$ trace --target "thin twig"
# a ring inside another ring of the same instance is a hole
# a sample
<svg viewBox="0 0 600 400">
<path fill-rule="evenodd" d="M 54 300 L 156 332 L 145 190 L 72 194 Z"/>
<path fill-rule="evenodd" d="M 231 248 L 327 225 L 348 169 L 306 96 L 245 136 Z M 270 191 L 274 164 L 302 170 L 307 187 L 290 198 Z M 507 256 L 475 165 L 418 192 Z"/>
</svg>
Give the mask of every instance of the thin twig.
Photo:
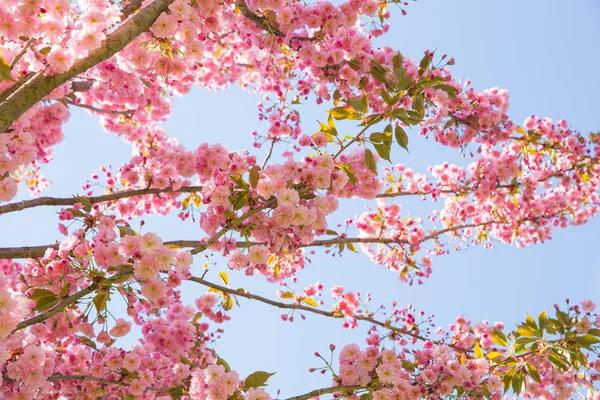
<svg viewBox="0 0 600 400">
<path fill-rule="evenodd" d="M 264 169 L 266 165 L 272 154 L 272 153 L 276 139 L 272 137 L 269 149 L 266 157 L 262 164 L 261 169 Z"/>
<path fill-rule="evenodd" d="M 130 117 L 134 114 L 136 110 L 109 110 L 96 107 L 89 105 L 74 102 L 70 100 L 67 100 L 67 103 L 74 106 L 84 108 L 98 113 L 114 115 L 126 115 L 124 116 Z"/>
<path fill-rule="evenodd" d="M 12 70 L 19 60 L 25 53 L 30 46 L 32 42 L 33 39 L 29 39 L 25 44 L 21 50 L 14 58 L 10 65 L 10 69 Z"/>
</svg>

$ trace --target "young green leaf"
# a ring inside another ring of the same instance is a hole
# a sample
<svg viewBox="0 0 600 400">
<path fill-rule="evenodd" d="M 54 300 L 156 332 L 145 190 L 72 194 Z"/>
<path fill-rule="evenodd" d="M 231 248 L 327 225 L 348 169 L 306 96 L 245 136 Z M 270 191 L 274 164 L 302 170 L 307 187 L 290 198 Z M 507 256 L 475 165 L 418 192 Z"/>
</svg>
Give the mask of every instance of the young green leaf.
<svg viewBox="0 0 600 400">
<path fill-rule="evenodd" d="M 377 174 L 377 169 L 375 160 L 371 150 L 367 149 L 366 149 L 364 154 L 364 158 L 365 166 L 375 174 Z"/>
</svg>

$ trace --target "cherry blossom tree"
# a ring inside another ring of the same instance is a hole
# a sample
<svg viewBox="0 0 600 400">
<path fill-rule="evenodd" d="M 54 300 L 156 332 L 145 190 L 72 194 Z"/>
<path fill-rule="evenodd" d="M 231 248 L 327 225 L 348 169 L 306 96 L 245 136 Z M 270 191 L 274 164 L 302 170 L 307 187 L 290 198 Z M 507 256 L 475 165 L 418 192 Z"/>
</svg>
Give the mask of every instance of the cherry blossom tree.
<svg viewBox="0 0 600 400">
<path fill-rule="evenodd" d="M 277 396 L 264 388 L 272 373 L 257 371 L 243 378 L 215 352 L 215 337 L 233 307 L 247 298 L 285 311 L 281 318 L 292 321 L 296 314 L 337 319 L 347 329 L 362 325 L 369 329 L 365 344 L 330 345 L 338 361 L 317 354 L 332 384 L 291 398 L 300 400 L 328 394 L 354 399 L 501 398 L 505 394 L 564 399 L 579 393 L 599 400 L 594 383 L 599 373 L 600 319 L 591 300 L 556 307 L 511 327 L 459 318 L 446 330 L 433 328 L 433 321 L 410 307 L 398 306 L 375 313 L 366 308 L 369 296 L 341 286 L 325 287 L 319 282 L 296 291 L 291 284 L 312 250 L 362 252 L 405 284 L 421 284 L 433 271 L 433 258 L 450 252 L 455 241 L 479 246 L 497 242 L 525 246 L 548 240 L 555 229 L 586 223 L 598 210 L 600 135 L 575 132 L 567 123 L 533 116 L 518 124 L 508 117 L 509 92 L 499 89 L 477 91 L 450 75 L 454 59 L 427 50 L 418 62 L 403 56 L 398 49 L 374 47 L 373 39 L 388 32 L 390 13 L 405 13 L 406 4 L 396 0 L 354 0 L 308 4 L 294 0 L 79 0 L 10 0 L 0 10 L 0 215 L 38 207 L 59 207 L 57 243 L 0 249 L 0 391 L 2 398 L 117 398 L 266 399 Z M 269 149 L 264 161 L 249 152 L 233 152 L 218 143 L 206 143 L 190 150 L 168 135 L 162 124 L 170 115 L 172 99 L 196 87 L 220 89 L 235 83 L 264 96 L 258 116 L 269 124 L 265 133 L 255 133 L 255 144 Z M 63 126 L 76 106 L 97 116 L 103 128 L 132 145 L 132 158 L 116 170 L 104 169 L 103 193 L 91 182 L 76 196 L 15 200 L 21 183 L 37 196 L 48 186 L 39 166 L 52 160 L 52 147 L 63 140 Z M 419 173 L 401 164 L 391 165 L 391 153 L 408 149 L 410 135 L 421 135 L 470 157 L 467 167 L 444 163 Z M 194 260 L 201 255 L 225 258 L 228 268 L 275 284 L 272 296 L 232 288 L 226 271 L 219 271 L 220 282 L 211 281 Z M 155 214 L 176 217 L 197 226 L 199 239 L 162 238 L 158 233 L 142 231 L 139 218 Z M 295 106 L 301 101 L 327 103 L 318 132 L 308 133 Z M 341 200 L 363 199 L 369 210 L 347 219 L 340 229 L 330 221 Z M 408 216 L 401 208 L 402 199 L 413 196 L 433 203 L 438 209 L 424 218 Z M 193 305 L 182 303 L 180 286 L 186 280 L 202 288 Z M 134 347 L 120 348 L 117 339 L 128 335 L 135 324 L 143 333 Z M 124 298 L 127 315 L 114 317 L 111 299 Z M 358 126 L 352 134 L 343 134 L 339 127 Z"/>
</svg>

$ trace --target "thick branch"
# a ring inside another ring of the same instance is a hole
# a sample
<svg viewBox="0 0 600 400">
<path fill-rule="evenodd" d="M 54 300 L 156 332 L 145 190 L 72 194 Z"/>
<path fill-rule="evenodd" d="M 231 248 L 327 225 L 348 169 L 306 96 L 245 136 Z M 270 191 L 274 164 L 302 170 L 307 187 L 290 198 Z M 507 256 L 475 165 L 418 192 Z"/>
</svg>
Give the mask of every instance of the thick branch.
<svg viewBox="0 0 600 400">
<path fill-rule="evenodd" d="M 141 7 L 142 1 L 143 0 L 131 0 L 128 4 L 121 9 L 122 15 L 122 20 L 126 19 L 138 9 Z"/>
<path fill-rule="evenodd" d="M 155 0 L 112 32 L 98 49 L 94 50 L 86 57 L 76 62 L 68 71 L 50 76 L 37 75 L 23 85 L 0 104 L 0 132 L 5 132 L 15 120 L 34 105 L 54 90 L 71 79 L 116 54 L 142 33 L 148 30 L 161 13 L 175 0 Z"/>
<path fill-rule="evenodd" d="M 127 191 L 123 191 L 105 195 L 89 197 L 74 197 L 64 198 L 44 197 L 7 204 L 0 207 L 0 214 L 5 214 L 30 208 L 41 206 L 71 206 L 81 201 L 82 198 L 88 199 L 91 204 L 101 203 L 111 201 L 127 198 L 151 194 L 172 193 L 190 193 L 202 191 L 202 186 L 191 186 L 189 187 L 182 187 L 178 189 L 166 188 L 162 189 L 156 188 L 140 189 Z"/>
<path fill-rule="evenodd" d="M 276 36 L 283 37 L 286 36 L 282 33 L 265 18 L 257 15 L 249 8 L 245 0 L 238 0 L 236 4 L 238 8 L 244 17 L 251 21 L 257 26 L 262 29 Z"/>
</svg>

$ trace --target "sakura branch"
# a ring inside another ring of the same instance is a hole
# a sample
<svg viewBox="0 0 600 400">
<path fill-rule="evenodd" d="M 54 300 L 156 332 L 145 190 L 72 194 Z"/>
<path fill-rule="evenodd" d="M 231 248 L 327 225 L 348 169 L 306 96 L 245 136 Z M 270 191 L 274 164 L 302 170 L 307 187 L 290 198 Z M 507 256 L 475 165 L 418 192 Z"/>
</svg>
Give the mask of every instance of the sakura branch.
<svg viewBox="0 0 600 400">
<path fill-rule="evenodd" d="M 38 73 L 24 84 L 16 91 L 6 98 L 0 105 L 0 132 L 5 132 L 15 120 L 52 91 L 73 78 L 114 55 L 142 33 L 148 30 L 159 16 L 175 0 L 154 0 L 108 35 L 103 45 L 90 53 L 87 57 L 76 62 L 68 71 L 48 76 Z"/>
<path fill-rule="evenodd" d="M 309 392 L 305 394 L 288 398 L 285 400 L 308 400 L 320 396 L 327 394 L 336 393 L 351 393 L 357 391 L 363 391 L 369 389 L 362 386 L 356 385 L 351 386 L 337 386 L 325 388 L 317 389 Z"/>
<path fill-rule="evenodd" d="M 342 315 L 327 311 L 320 310 L 314 307 L 305 306 L 301 304 L 289 304 L 276 301 L 251 293 L 244 289 L 233 289 L 217 284 L 213 283 L 202 278 L 192 276 L 188 280 L 219 291 L 228 294 L 258 301 L 265 304 L 282 309 L 295 310 L 299 310 L 323 316 L 337 319 L 343 317 Z M 356 320 L 364 321 L 386 329 L 400 336 L 405 335 L 421 341 L 426 341 L 430 339 L 406 330 L 397 328 L 391 325 L 390 321 L 383 322 L 375 319 L 370 316 L 355 315 Z M 463 352 L 468 353 L 471 351 L 449 344 L 450 347 Z"/>
<path fill-rule="evenodd" d="M 31 326 L 45 321 L 63 311 L 68 307 L 74 304 L 87 295 L 99 289 L 103 285 L 109 285 L 116 281 L 120 281 L 134 274 L 130 271 L 125 271 L 97 283 L 93 283 L 77 292 L 65 298 L 49 310 L 21 322 L 16 327 L 15 331 L 21 330 Z"/>
<path fill-rule="evenodd" d="M 114 115 L 123 115 L 127 117 L 131 117 L 137 110 L 112 110 L 100 108 L 93 106 L 75 102 L 68 100 L 67 104 L 86 109 L 92 111 L 96 113 Z"/>
<path fill-rule="evenodd" d="M 189 186 L 176 189 L 170 188 L 150 188 L 124 191 L 98 196 L 79 196 L 67 198 L 42 197 L 30 200 L 26 200 L 14 203 L 11 203 L 0 206 L 0 214 L 6 214 L 30 208 L 45 206 L 71 206 L 84 201 L 94 204 L 109 202 L 121 199 L 147 195 L 159 195 L 163 193 L 195 193 L 202 190 L 202 186 Z"/>
</svg>

